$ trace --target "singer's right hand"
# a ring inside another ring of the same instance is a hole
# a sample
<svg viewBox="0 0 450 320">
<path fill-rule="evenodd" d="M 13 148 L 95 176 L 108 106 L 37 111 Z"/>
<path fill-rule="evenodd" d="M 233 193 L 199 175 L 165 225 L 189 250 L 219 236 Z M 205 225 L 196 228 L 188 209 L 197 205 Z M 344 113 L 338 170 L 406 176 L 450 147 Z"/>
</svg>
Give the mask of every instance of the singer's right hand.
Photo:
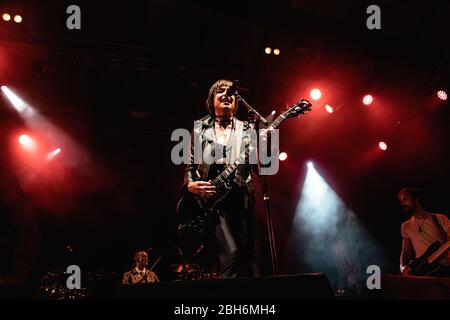
<svg viewBox="0 0 450 320">
<path fill-rule="evenodd" d="M 189 182 L 188 185 L 188 191 L 196 195 L 208 197 L 214 195 L 216 191 L 215 192 L 215 187 L 211 185 L 210 181 L 206 182 L 207 181 L 197 181 L 193 182 Z"/>
</svg>

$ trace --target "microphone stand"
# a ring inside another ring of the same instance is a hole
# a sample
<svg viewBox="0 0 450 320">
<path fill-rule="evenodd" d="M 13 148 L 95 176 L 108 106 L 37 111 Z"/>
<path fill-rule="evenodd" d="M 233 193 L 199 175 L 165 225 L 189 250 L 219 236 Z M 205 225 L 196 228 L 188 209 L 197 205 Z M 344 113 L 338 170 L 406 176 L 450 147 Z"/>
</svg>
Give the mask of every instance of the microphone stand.
<svg viewBox="0 0 450 320">
<path fill-rule="evenodd" d="M 272 271 L 273 275 L 278 275 L 278 262 L 277 258 L 276 247 L 273 225 L 271 217 L 270 206 L 270 201 L 269 190 L 268 186 L 267 175 L 260 175 L 259 146 L 259 125 L 255 125 L 257 132 L 258 142 L 256 150 L 257 151 L 258 167 L 258 174 L 262 182 L 263 197 L 264 201 L 265 215 L 267 226 L 272 266 Z M 260 113 L 249 105 L 239 94 L 235 89 L 234 95 L 236 100 L 244 105 L 248 109 L 249 113 L 254 115 L 257 120 L 255 121 L 257 124 L 262 123 L 264 127 L 268 127 L 269 123 Z"/>
<path fill-rule="evenodd" d="M 248 109 L 249 113 L 254 114 L 258 120 L 259 121 L 265 126 L 267 127 L 269 124 L 269 122 L 256 110 L 247 103 L 244 98 L 242 98 L 236 90 L 234 93 L 235 99 L 240 102 Z"/>
</svg>

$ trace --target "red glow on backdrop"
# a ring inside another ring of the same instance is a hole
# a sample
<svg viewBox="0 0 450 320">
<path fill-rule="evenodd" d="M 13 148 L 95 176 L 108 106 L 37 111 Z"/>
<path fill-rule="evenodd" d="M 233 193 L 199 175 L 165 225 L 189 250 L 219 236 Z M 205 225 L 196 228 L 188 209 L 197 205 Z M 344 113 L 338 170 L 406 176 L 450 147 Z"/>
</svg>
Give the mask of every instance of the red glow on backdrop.
<svg viewBox="0 0 450 320">
<path fill-rule="evenodd" d="M 83 147 L 50 120 L 43 115 L 28 102 L 23 99 L 22 95 L 12 90 L 6 85 L 2 85 L 1 90 L 6 102 L 5 106 L 15 109 L 24 123 L 24 127 L 18 129 L 9 136 L 8 143 L 10 151 L 10 164 L 11 170 L 23 190 L 34 204 L 53 212 L 63 213 L 78 205 L 80 196 L 89 192 L 98 190 L 101 186 L 112 185 L 112 181 L 103 167 L 97 167 Z M 8 60 L 2 59 L 2 51 L 0 51 L 0 65 Z M 36 150 L 30 152 L 34 145 Z"/>
<path fill-rule="evenodd" d="M 322 92 L 318 89 L 316 88 L 312 90 L 311 89 L 310 96 L 312 99 L 317 101 L 318 100 L 322 97 Z"/>
<path fill-rule="evenodd" d="M 373 96 L 368 94 L 369 95 L 365 95 L 363 99 L 364 106 L 365 105 L 367 105 L 368 106 L 372 104 L 373 100 Z"/>
<path fill-rule="evenodd" d="M 446 92 L 442 90 L 440 90 L 437 92 L 437 96 L 439 99 L 444 101 L 447 100 L 447 96 L 448 97 Z"/>
<path fill-rule="evenodd" d="M 66 152 L 66 148 L 55 147 L 52 141 L 48 141 L 44 135 L 39 132 L 26 130 L 26 131 L 12 133 L 9 140 L 9 145 L 11 154 L 10 159 L 10 165 L 11 169 L 22 189 L 27 195 L 32 203 L 38 206 L 43 207 L 53 212 L 59 212 L 63 213 L 73 207 L 77 201 L 77 196 L 90 189 L 98 186 L 98 179 L 95 174 L 87 174 L 85 170 L 68 162 L 67 157 L 60 157 Z M 36 147 L 32 152 L 29 148 L 33 145 Z M 87 176 L 89 180 L 83 181 L 82 178 Z M 71 157 L 69 161 L 73 159 L 73 153 L 70 153 Z"/>
<path fill-rule="evenodd" d="M 384 142 L 379 142 L 379 148 L 384 151 L 388 150 L 387 149 L 387 144 Z"/>
</svg>

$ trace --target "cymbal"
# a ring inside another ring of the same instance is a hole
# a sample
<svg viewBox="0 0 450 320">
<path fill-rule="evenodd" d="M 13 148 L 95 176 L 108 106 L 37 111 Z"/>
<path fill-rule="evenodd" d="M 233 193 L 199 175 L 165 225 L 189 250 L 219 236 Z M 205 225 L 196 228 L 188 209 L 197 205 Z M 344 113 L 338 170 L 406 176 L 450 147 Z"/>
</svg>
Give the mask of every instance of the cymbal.
<svg viewBox="0 0 450 320">
<path fill-rule="evenodd" d="M 171 271 L 179 273 L 186 272 L 190 273 L 191 272 L 197 272 L 201 271 L 201 269 L 199 265 L 193 264 L 172 264 L 170 268 L 171 270 Z"/>
</svg>

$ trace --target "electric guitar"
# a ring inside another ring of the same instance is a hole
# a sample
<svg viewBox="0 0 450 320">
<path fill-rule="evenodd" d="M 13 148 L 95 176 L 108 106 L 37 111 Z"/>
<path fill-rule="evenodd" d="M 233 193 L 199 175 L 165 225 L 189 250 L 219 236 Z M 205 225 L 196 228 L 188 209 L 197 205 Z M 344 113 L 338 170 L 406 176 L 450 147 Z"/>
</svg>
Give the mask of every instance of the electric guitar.
<svg viewBox="0 0 450 320">
<path fill-rule="evenodd" d="M 421 276 L 426 276 L 430 275 L 440 269 L 440 266 L 434 263 L 437 260 L 450 249 L 450 241 L 443 242 L 437 241 L 432 244 L 429 247 L 426 251 L 421 257 L 411 260 L 408 265 L 414 275 Z"/>
<path fill-rule="evenodd" d="M 211 181 L 211 185 L 215 187 L 215 194 L 209 197 L 198 196 L 188 192 L 183 194 L 177 205 L 177 211 L 181 222 L 178 226 L 178 233 L 179 239 L 183 242 L 197 242 L 206 236 L 214 223 L 214 213 L 216 208 L 230 192 L 234 185 L 234 173 L 240 165 L 245 164 L 247 158 L 255 149 L 254 145 L 250 144 L 239 156 L 234 162 L 225 166 L 222 172 Z M 306 100 L 301 100 L 280 115 L 269 127 L 275 129 L 288 118 L 298 117 L 311 110 L 311 103 Z"/>
</svg>

